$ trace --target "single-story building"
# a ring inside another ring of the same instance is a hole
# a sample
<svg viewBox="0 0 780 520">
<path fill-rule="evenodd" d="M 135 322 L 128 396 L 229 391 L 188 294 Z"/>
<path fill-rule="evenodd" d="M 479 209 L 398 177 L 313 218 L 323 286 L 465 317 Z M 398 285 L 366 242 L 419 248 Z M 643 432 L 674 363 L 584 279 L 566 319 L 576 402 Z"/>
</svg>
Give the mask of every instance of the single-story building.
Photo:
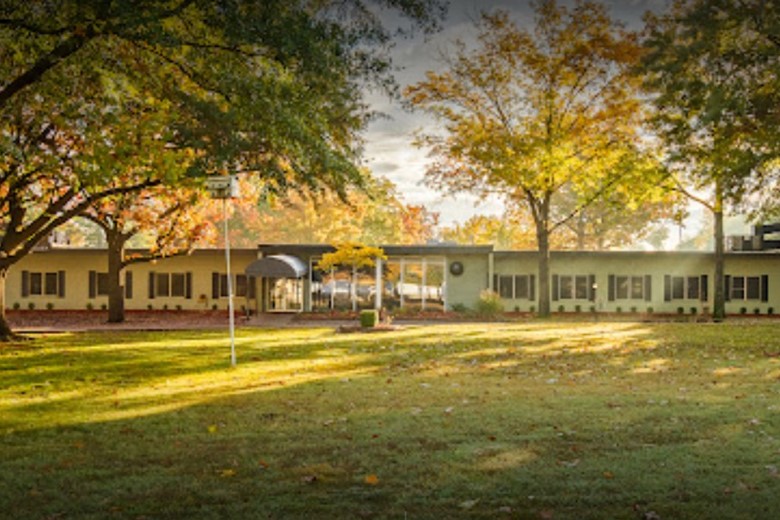
<svg viewBox="0 0 780 520">
<path fill-rule="evenodd" d="M 231 268 L 236 308 L 254 312 L 291 312 L 362 308 L 441 310 L 474 308 L 484 290 L 494 290 L 500 297 L 506 311 L 534 312 L 538 307 L 537 255 L 535 251 L 497 251 L 491 246 L 430 245 L 408 246 L 382 246 L 387 258 L 369 269 L 332 269 L 324 272 L 316 266 L 322 255 L 334 249 L 328 245 L 271 245 L 231 250 Z M 554 251 L 550 258 L 552 311 L 615 312 L 707 313 L 713 300 L 714 254 L 703 252 L 627 251 L 594 252 L 576 251 Z M 24 258 L 9 271 L 6 286 L 6 301 L 9 308 L 30 309 L 100 309 L 107 305 L 106 250 L 62 247 L 43 247 Z M 199 249 L 191 254 L 128 266 L 123 275 L 127 309 L 175 309 L 190 310 L 227 309 L 228 288 L 223 249 Z M 780 252 L 773 241 L 760 238 L 734 240 L 725 260 L 727 313 L 765 314 L 780 311 Z"/>
</svg>

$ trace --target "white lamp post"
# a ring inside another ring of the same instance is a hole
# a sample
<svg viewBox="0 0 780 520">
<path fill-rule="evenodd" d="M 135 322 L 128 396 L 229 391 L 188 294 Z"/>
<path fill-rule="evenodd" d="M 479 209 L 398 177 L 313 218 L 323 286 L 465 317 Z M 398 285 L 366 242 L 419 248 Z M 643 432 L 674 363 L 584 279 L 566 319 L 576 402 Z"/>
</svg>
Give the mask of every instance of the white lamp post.
<svg viewBox="0 0 780 520">
<path fill-rule="evenodd" d="M 206 179 L 206 186 L 211 198 L 222 199 L 223 211 L 225 246 L 225 251 L 227 282 L 228 301 L 230 342 L 231 356 L 231 366 L 235 367 L 237 363 L 236 359 L 235 340 L 235 328 L 233 296 L 231 273 L 230 245 L 229 238 L 229 216 L 227 210 L 227 200 L 239 197 L 239 189 L 235 176 L 213 176 Z"/>
</svg>

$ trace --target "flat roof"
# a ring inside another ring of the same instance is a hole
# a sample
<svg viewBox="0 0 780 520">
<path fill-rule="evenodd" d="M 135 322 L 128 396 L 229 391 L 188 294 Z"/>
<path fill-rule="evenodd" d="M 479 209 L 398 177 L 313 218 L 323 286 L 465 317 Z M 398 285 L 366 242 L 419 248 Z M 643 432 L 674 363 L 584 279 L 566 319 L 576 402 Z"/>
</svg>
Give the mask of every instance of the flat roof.
<svg viewBox="0 0 780 520">
<path fill-rule="evenodd" d="M 428 244 L 424 245 L 379 245 L 388 256 L 403 255 L 417 256 L 432 255 L 465 254 L 486 254 L 493 251 L 493 245 L 477 245 L 479 246 L 444 244 Z M 335 251 L 334 245 L 320 244 L 260 244 L 257 249 L 264 254 L 278 254 L 282 253 L 305 256 L 310 256 Z"/>
</svg>

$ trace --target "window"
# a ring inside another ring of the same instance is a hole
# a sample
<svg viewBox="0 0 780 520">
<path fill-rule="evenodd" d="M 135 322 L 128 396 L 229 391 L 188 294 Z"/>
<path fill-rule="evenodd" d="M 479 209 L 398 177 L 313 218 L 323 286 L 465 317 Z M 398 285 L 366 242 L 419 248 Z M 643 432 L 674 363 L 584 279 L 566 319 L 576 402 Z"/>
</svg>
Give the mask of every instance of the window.
<svg viewBox="0 0 780 520">
<path fill-rule="evenodd" d="M 212 275 L 212 298 L 228 298 L 228 280 L 226 274 L 213 272 Z M 248 277 L 244 274 L 236 274 L 233 279 L 234 283 L 233 288 L 234 296 L 254 298 L 253 288 L 249 283 Z"/>
<path fill-rule="evenodd" d="M 535 299 L 533 288 L 533 275 L 515 275 L 515 299 L 527 299 L 531 300 Z"/>
<path fill-rule="evenodd" d="M 103 272 L 89 271 L 88 276 L 88 294 L 89 298 L 95 298 L 99 296 L 107 296 L 109 293 L 109 277 L 107 272 Z M 132 288 L 132 272 L 128 271 L 125 271 L 125 298 L 132 298 L 133 291 Z"/>
<path fill-rule="evenodd" d="M 584 276 L 576 276 L 575 281 L 575 295 L 576 299 L 588 299 L 588 278 Z"/>
<path fill-rule="evenodd" d="M 616 278 L 617 286 L 616 299 L 629 299 L 629 293 L 630 277 L 625 276 L 621 276 Z"/>
<path fill-rule="evenodd" d="M 185 297 L 185 273 L 171 273 L 171 296 L 178 297 Z"/>
<path fill-rule="evenodd" d="M 47 272 L 38 272 L 22 271 L 21 288 L 21 297 L 38 296 L 52 296 L 62 298 L 65 296 L 65 271 Z"/>
<path fill-rule="evenodd" d="M 573 286 L 573 276 L 560 276 L 559 281 L 560 285 L 559 298 L 562 299 L 573 299 L 574 295 Z"/>
<path fill-rule="evenodd" d="M 708 301 L 708 275 L 694 276 L 678 276 L 664 275 L 664 301 L 681 300 L 693 300 Z"/>
<path fill-rule="evenodd" d="M 687 298 L 693 300 L 699 299 L 700 292 L 699 289 L 699 277 L 687 277 Z"/>
<path fill-rule="evenodd" d="M 574 299 L 595 301 L 595 294 L 596 288 L 595 275 L 552 275 L 552 294 L 553 300 L 565 300 Z"/>
<path fill-rule="evenodd" d="M 769 279 L 768 275 L 763 275 L 759 276 L 725 276 L 727 298 L 734 300 L 753 300 L 768 301 L 768 285 Z"/>
<path fill-rule="evenodd" d="M 149 298 L 153 299 L 157 297 L 177 297 L 190 299 L 192 296 L 192 273 L 188 272 L 184 273 L 165 273 L 149 272 Z"/>
<path fill-rule="evenodd" d="M 535 275 L 494 275 L 494 289 L 502 299 L 520 299 L 535 300 Z"/>
<path fill-rule="evenodd" d="M 609 275 L 608 280 L 608 297 L 609 301 L 622 300 L 639 300 L 652 301 L 652 279 L 651 275 L 638 276 L 616 275 Z"/>
<path fill-rule="evenodd" d="M 165 297 L 170 296 L 170 273 L 157 273 L 155 280 L 155 287 L 156 285 L 155 296 L 158 297 Z"/>
<path fill-rule="evenodd" d="M 514 286 L 513 282 L 514 280 L 513 276 L 506 275 L 502 275 L 498 277 L 498 287 L 495 288 L 499 294 L 501 298 L 508 299 L 514 299 Z"/>
<path fill-rule="evenodd" d="M 42 295 L 42 273 L 34 272 L 36 273 L 30 273 L 30 295 Z"/>
</svg>

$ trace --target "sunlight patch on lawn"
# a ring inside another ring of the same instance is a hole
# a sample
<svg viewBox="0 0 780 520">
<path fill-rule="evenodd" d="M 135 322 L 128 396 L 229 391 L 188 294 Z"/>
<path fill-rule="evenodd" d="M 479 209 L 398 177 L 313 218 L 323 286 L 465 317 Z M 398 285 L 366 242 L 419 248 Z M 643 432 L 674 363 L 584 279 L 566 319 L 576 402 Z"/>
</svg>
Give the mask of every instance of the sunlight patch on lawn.
<svg viewBox="0 0 780 520">
<path fill-rule="evenodd" d="M 670 359 L 664 358 L 658 358 L 644 362 L 642 366 L 635 368 L 632 372 L 635 374 L 646 374 L 662 372 L 669 371 L 672 367 L 672 363 Z"/>
</svg>

